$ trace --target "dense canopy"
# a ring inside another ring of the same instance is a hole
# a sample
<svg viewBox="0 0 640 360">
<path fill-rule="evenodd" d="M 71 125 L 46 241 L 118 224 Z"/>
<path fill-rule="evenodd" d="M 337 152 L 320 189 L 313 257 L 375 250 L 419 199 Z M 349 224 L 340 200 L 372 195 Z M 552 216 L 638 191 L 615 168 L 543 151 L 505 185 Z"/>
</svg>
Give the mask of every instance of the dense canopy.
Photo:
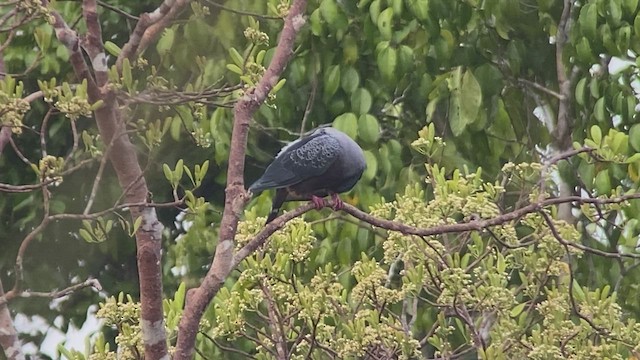
<svg viewBox="0 0 640 360">
<path fill-rule="evenodd" d="M 419 0 L 113 1 L 27 1 L 0 6 L 0 346 L 6 359 L 20 359 L 30 355 L 79 359 L 199 358 L 536 359 L 640 358 L 639 220 L 640 212 L 640 126 L 637 122 L 640 33 L 639 0 Z M 282 146 L 325 123 L 345 133 L 363 149 L 366 167 L 358 184 L 342 197 L 345 207 L 339 211 L 303 202 L 286 203 L 280 216 L 265 227 L 273 193 L 270 189 L 253 198 L 245 189 L 262 175 Z M 93 324 L 100 319 L 84 347 L 51 343 L 52 333 Z"/>
</svg>

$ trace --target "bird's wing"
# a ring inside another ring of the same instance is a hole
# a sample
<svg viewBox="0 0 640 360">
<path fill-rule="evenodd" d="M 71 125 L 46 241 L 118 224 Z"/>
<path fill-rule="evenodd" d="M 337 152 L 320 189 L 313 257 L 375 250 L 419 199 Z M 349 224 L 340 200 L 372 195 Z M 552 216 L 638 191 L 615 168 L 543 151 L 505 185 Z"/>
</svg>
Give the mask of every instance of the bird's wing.
<svg viewBox="0 0 640 360">
<path fill-rule="evenodd" d="M 262 177 L 255 182 L 249 189 L 255 193 L 270 188 L 280 188 L 293 185 L 310 178 L 323 175 L 339 156 L 341 150 L 341 146 L 338 140 L 332 136 L 323 133 L 319 133 L 297 141 L 285 147 L 268 167 Z"/>
</svg>

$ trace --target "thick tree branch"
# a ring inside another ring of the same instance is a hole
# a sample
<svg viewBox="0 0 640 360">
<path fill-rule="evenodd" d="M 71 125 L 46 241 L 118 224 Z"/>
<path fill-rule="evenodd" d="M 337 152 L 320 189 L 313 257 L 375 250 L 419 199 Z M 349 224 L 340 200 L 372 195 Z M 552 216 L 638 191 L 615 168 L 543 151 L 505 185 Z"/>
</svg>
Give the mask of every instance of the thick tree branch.
<svg viewBox="0 0 640 360">
<path fill-rule="evenodd" d="M 5 147 L 9 142 L 10 137 L 11 138 L 12 134 L 11 127 L 7 126 L 3 126 L 1 127 L 0 128 L 0 156 L 1 156 Z M 0 74 L 5 74 L 4 73 L 5 69 L 4 57 L 0 55 Z M 0 75 L 0 80 L 4 78 L 4 76 Z"/>
<path fill-rule="evenodd" d="M 560 95 L 555 126 L 551 134 L 553 139 L 553 145 L 557 151 L 562 152 L 571 149 L 572 143 L 572 138 L 573 122 L 571 117 L 572 99 L 572 80 L 568 74 L 567 64 L 565 64 L 565 46 L 569 40 L 569 34 L 572 23 L 571 19 L 573 12 L 573 0 L 564 0 L 564 6 L 558 26 L 556 37 L 556 71 Z M 558 217 L 570 223 L 575 223 L 575 219 L 572 213 L 570 204 L 564 204 L 558 207 Z M 559 188 L 559 195 L 562 197 L 570 196 L 573 192 L 571 187 L 564 179 L 560 179 Z"/>
<path fill-rule="evenodd" d="M 92 67 L 96 81 L 98 87 L 102 87 L 107 84 L 108 78 L 108 72 L 107 59 L 104 50 L 100 24 L 98 19 L 97 10 L 97 4 L 95 0 L 84 0 L 82 5 L 83 11 L 83 15 L 85 19 L 87 30 L 83 46 L 87 52 L 91 60 Z"/>
<path fill-rule="evenodd" d="M 106 62 L 104 57 L 101 31 L 95 10 L 96 4 L 94 0 L 85 0 L 83 4 L 83 13 L 87 22 L 86 49 L 92 59 L 94 74 L 91 74 L 80 50 L 78 37 L 67 25 L 58 12 L 52 11 L 55 21 L 54 26 L 57 38 L 67 47 L 71 54 L 71 63 L 79 80 L 88 80 L 87 92 L 89 100 L 92 104 L 102 99 L 104 105 L 94 112 L 96 122 L 101 136 L 106 144 L 113 142 L 113 147 L 108 156 L 115 171 L 121 187 L 125 191 L 124 200 L 130 203 L 146 203 L 148 189 L 137 157 L 136 150 L 124 128 L 125 124 L 115 94 L 106 87 Z M 142 218 L 142 223 L 136 233 L 136 244 L 140 287 L 141 321 L 146 359 L 161 359 L 167 357 L 167 342 L 162 307 L 161 250 L 162 224 L 159 222 L 154 207 L 133 206 L 129 209 L 133 220 Z"/>
<path fill-rule="evenodd" d="M 55 21 L 53 25 L 57 39 L 64 45 L 70 53 L 70 62 L 78 79 L 81 80 L 86 79 L 88 83 L 88 89 L 93 89 L 95 97 L 95 94 L 96 85 L 82 54 L 79 44 L 79 39 L 76 32 L 70 28 L 59 13 L 55 11 L 51 11 Z M 48 0 L 40 0 L 44 6 L 49 6 Z"/>
<path fill-rule="evenodd" d="M 195 338 L 199 322 L 206 308 L 223 284 L 226 278 L 232 269 L 234 242 L 239 217 L 248 198 L 244 185 L 243 177 L 246 146 L 250 121 L 254 113 L 264 101 L 284 70 L 293 53 L 293 45 L 297 34 L 305 22 L 303 15 L 307 0 L 295 0 L 290 8 L 274 55 L 264 75 L 255 88 L 248 89 L 244 96 L 237 102 L 234 108 L 234 121 L 228 167 L 225 206 L 221 222 L 218 242 L 215 255 L 211 266 L 201 286 L 189 292 L 183 316 L 179 325 L 179 334 L 174 359 L 181 360 L 191 359 L 195 342 Z"/>
<path fill-rule="evenodd" d="M 1 278 L 0 280 L 0 346 L 8 360 L 24 360 L 25 358 L 13 321 L 11 314 L 5 300 L 5 294 Z M 0 128 L 0 155 L 1 157 L 4 147 L 10 142 L 12 134 L 11 127 L 5 126 Z M 4 74 L 5 70 L 4 56 L 0 52 L 0 73 Z M 0 79 L 5 76 L 0 75 Z"/>
<path fill-rule="evenodd" d="M 572 14 L 573 0 L 564 0 L 564 6 L 558 26 L 556 37 L 556 72 L 559 85 L 559 100 L 558 113 L 556 121 L 556 127 L 553 134 L 555 144 L 560 151 L 564 151 L 571 148 L 571 121 L 569 112 L 571 107 L 571 84 L 564 58 L 565 56 L 564 52 L 565 46 L 569 38 L 569 32 L 571 24 L 570 20 Z"/>
<path fill-rule="evenodd" d="M 2 155 L 3 151 L 6 146 L 10 141 L 9 141 L 12 135 L 11 127 L 7 126 L 2 126 L 0 130 L 0 156 Z"/>
<path fill-rule="evenodd" d="M 5 301 L 2 301 L 5 295 L 1 279 L 0 282 L 0 346 L 3 349 L 4 353 L 8 360 L 24 360 L 25 357 L 22 351 L 22 347 L 12 320 L 11 314 Z"/>
</svg>

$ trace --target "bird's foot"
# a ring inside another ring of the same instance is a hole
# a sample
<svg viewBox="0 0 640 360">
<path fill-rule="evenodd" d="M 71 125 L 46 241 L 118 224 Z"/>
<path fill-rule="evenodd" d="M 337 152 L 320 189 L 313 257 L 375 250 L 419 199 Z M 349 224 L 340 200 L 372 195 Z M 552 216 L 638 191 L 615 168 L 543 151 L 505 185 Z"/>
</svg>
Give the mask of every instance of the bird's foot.
<svg viewBox="0 0 640 360">
<path fill-rule="evenodd" d="M 317 210 L 319 210 L 325 207 L 326 205 L 326 204 L 323 198 L 313 195 L 311 197 L 311 202 L 313 203 Z"/>
<path fill-rule="evenodd" d="M 337 211 L 343 209 L 344 205 L 344 203 L 341 199 L 338 194 L 334 193 L 330 195 L 333 201 L 332 209 L 335 211 Z"/>
</svg>

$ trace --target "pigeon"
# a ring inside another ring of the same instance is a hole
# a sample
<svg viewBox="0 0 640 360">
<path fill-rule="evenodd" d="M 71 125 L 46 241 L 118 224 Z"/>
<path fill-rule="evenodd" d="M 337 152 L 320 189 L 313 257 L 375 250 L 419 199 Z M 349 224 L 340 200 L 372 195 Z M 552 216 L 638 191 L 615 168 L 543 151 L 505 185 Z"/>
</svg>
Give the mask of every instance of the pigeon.
<svg viewBox="0 0 640 360">
<path fill-rule="evenodd" d="M 352 189 L 362 175 L 366 167 L 363 151 L 355 141 L 345 134 L 338 130 L 330 127 L 322 127 L 313 131 L 310 135 L 294 141 L 282 148 L 274 160 L 267 168 L 264 174 L 248 188 L 251 193 L 257 194 L 264 190 L 274 188 L 276 191 L 271 210 L 266 222 L 268 224 L 277 217 L 280 208 L 285 201 L 311 200 L 319 210 L 326 205 L 323 198 L 330 195 L 333 200 L 333 210 L 342 209 L 343 203 L 338 194 Z"/>
</svg>

